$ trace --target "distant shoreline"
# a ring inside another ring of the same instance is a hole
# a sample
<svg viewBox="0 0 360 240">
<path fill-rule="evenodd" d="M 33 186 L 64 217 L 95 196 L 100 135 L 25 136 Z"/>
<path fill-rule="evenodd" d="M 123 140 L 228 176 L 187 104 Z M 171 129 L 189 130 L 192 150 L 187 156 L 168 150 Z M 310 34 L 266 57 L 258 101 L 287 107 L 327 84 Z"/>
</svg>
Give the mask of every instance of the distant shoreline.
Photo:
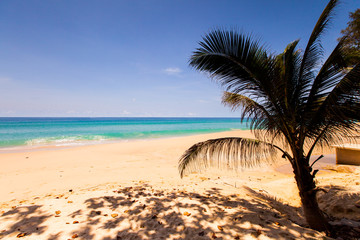
<svg viewBox="0 0 360 240">
<path fill-rule="evenodd" d="M 46 151 L 59 150 L 73 148 L 78 148 L 92 146 L 112 144 L 119 144 L 131 142 L 144 142 L 144 143 L 152 141 L 161 140 L 168 140 L 186 137 L 191 137 L 204 136 L 214 134 L 224 134 L 232 132 L 250 131 L 251 130 L 233 129 L 231 130 L 222 131 L 216 132 L 210 132 L 193 134 L 185 135 L 181 135 L 167 136 L 156 138 L 150 138 L 128 139 L 111 139 L 100 141 L 96 141 L 80 142 L 72 144 L 64 145 L 41 145 L 27 146 L 27 145 L 8 147 L 0 147 L 0 154 L 15 153 L 24 153 L 29 152 Z"/>
<path fill-rule="evenodd" d="M 63 148 L 75 146 L 90 145 L 121 141 L 158 139 L 220 132 L 234 130 L 248 130 L 246 123 L 240 123 L 240 118 L 169 118 L 165 117 L 161 118 L 147 118 L 143 117 L 139 118 L 126 117 L 116 118 L 74 118 L 30 117 L 2 118 L 0 120 L 0 152 L 38 149 L 38 148 L 59 147 Z"/>
</svg>

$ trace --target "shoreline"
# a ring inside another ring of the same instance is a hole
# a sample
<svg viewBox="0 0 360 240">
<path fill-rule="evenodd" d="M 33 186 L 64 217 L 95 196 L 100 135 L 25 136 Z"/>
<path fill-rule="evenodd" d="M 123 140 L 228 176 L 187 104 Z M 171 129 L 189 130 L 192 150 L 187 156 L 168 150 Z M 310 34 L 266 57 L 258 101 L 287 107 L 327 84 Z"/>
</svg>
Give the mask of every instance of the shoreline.
<svg viewBox="0 0 360 240">
<path fill-rule="evenodd" d="M 140 118 L 77 118 L 47 118 L 31 118 L 21 117 L 19 118 L 0 118 L 0 131 L 2 135 L 0 143 L 0 152 L 7 152 L 26 151 L 40 148 L 91 145 L 112 142 L 142 139 L 158 139 L 172 137 L 177 137 L 219 132 L 228 131 L 235 129 L 248 129 L 247 125 L 247 121 L 242 122 L 237 118 L 167 118 L 165 117 L 153 118 L 144 117 Z"/>
<path fill-rule="evenodd" d="M 232 130 L 208 132 L 204 133 L 184 134 L 168 136 L 151 137 L 145 138 L 133 138 L 121 139 L 123 138 L 115 139 L 91 140 L 81 140 L 62 144 L 56 143 L 43 144 L 29 145 L 20 145 L 14 146 L 0 147 L 0 154 L 8 153 L 29 152 L 48 150 L 64 149 L 77 147 L 90 146 L 106 144 L 119 143 L 129 142 L 136 141 L 149 141 L 167 139 L 173 139 L 185 137 L 189 137 L 193 136 L 210 134 L 223 133 L 238 131 L 252 131 L 247 129 L 232 129 Z"/>
<path fill-rule="evenodd" d="M 0 154 L 0 187 L 3 191 L 0 195 L 0 239 L 13 239 L 21 236 L 25 239 L 118 239 L 157 239 L 167 235 L 169 239 L 210 239 L 216 236 L 222 239 L 279 239 L 321 239 L 324 234 L 307 228 L 301 213 L 300 201 L 297 188 L 292 174 L 275 170 L 277 165 L 237 172 L 208 170 L 201 173 L 191 174 L 181 179 L 177 170 L 178 160 L 183 152 L 197 142 L 223 137 L 254 137 L 248 129 L 162 139 L 142 140 L 32 151 Z M 348 217 L 355 220 L 360 214 L 360 210 L 349 196 L 360 193 L 360 167 L 341 168 L 321 172 L 317 177 L 320 186 L 325 188 L 328 192 L 320 202 L 329 214 L 339 217 Z M 334 191 L 338 185 L 342 187 L 342 195 Z"/>
<path fill-rule="evenodd" d="M 150 139 L 138 139 L 123 141 L 104 142 L 96 144 L 69 146 L 50 146 L 33 149 L 24 149 L 8 152 L 0 152 L 0 188 L 4 190 L 0 197 L 0 203 L 16 199 L 21 199 L 38 194 L 74 188 L 80 189 L 110 182 L 124 181 L 128 184 L 132 178 L 139 180 L 150 180 L 160 182 L 166 177 L 176 181 L 181 181 L 177 169 L 178 160 L 183 153 L 194 144 L 211 139 L 225 137 L 240 137 L 255 138 L 250 130 L 234 130 L 230 131 L 164 138 Z M 278 172 L 284 174 L 291 173 L 289 166 L 285 166 L 288 162 L 281 159 L 273 166 L 264 166 L 266 171 L 274 170 L 282 166 Z M 116 175 L 116 168 L 121 176 L 123 168 L 130 168 L 123 178 Z M 150 169 L 154 170 L 155 174 L 151 174 L 147 178 L 144 163 Z M 232 176 L 239 175 L 231 172 L 222 173 L 219 169 L 216 174 L 224 175 L 228 174 Z M 36 192 L 32 187 L 33 183 L 39 184 Z M 247 171 L 262 171 L 259 167 Z M 137 176 L 140 168 L 143 176 Z M 152 164 L 158 165 L 155 169 Z M 204 171 L 205 175 L 210 172 Z M 160 165 L 165 163 L 165 167 Z"/>
<path fill-rule="evenodd" d="M 178 160 L 184 151 L 195 143 L 213 138 L 229 136 L 242 136 L 251 137 L 252 135 L 249 130 L 236 130 L 233 131 L 160 139 L 126 141 L 89 145 L 67 147 L 49 148 L 43 148 L 30 151 L 20 151 L 0 154 L 0 163 L 2 167 L 0 170 L 0 187 L 2 190 L 0 197 L 0 202 L 5 202 L 14 199 L 22 199 L 34 195 L 74 188 L 80 189 L 108 182 L 124 181 L 129 183 L 132 178 L 141 180 L 146 180 L 152 178 L 159 182 L 164 172 L 164 177 L 180 180 L 177 170 L 177 164 Z M 155 171 L 146 178 L 147 173 L 146 168 L 149 168 Z M 125 172 L 123 168 L 131 168 L 131 173 Z M 161 163 L 165 163 L 164 169 L 159 168 Z M 155 169 L 153 164 L 159 165 Z M 123 177 L 119 177 L 122 173 L 124 173 Z M 138 176 L 140 171 L 142 177 Z M 132 177 L 131 174 L 138 175 Z M 140 167 L 145 164 L 146 167 Z M 170 171 L 172 175 L 168 174 Z"/>
</svg>

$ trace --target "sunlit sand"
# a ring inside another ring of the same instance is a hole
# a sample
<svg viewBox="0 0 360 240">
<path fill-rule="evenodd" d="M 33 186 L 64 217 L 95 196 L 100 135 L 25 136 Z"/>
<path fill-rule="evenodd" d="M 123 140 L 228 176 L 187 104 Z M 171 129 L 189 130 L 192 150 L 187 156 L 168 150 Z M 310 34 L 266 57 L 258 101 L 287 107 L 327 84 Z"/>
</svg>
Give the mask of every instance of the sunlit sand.
<svg viewBox="0 0 360 240">
<path fill-rule="evenodd" d="M 0 192 L 0 239 L 12 239 L 19 237 L 26 239 L 216 239 L 318 239 L 326 235 L 305 227 L 306 223 L 302 216 L 299 198 L 291 170 L 284 161 L 269 167 L 235 173 L 209 170 L 202 173 L 195 173 L 180 179 L 177 167 L 178 160 L 182 153 L 193 144 L 208 139 L 229 136 L 252 136 L 251 131 L 233 131 L 220 133 L 164 139 L 131 141 L 60 149 L 50 148 L 30 152 L 0 153 Z M 334 150 L 328 149 L 324 159 L 314 166 L 321 169 L 317 177 L 318 185 L 326 191 L 319 194 L 319 204 L 327 214 L 337 219 L 360 220 L 360 168 L 356 166 L 334 165 Z"/>
</svg>

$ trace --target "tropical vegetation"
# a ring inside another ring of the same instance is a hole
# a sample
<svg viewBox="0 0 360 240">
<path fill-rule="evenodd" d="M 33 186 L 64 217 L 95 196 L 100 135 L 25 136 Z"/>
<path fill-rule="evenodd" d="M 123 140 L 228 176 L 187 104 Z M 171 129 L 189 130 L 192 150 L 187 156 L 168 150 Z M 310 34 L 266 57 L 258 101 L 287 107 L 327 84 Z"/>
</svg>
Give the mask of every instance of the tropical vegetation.
<svg viewBox="0 0 360 240">
<path fill-rule="evenodd" d="M 349 62 L 355 64 L 360 61 L 360 9 L 359 7 L 356 11 L 348 13 L 351 20 L 350 20 L 347 27 L 341 31 L 342 36 L 344 36 L 339 39 L 340 42 L 343 37 L 346 37 L 345 38 L 344 43 L 345 47 L 344 47 L 347 52 L 347 57 Z"/>
<path fill-rule="evenodd" d="M 313 163 L 310 158 L 315 148 L 341 143 L 345 141 L 355 141 L 355 135 L 359 132 L 360 108 L 360 65 L 358 61 L 349 68 L 345 47 L 345 38 L 339 41 L 334 50 L 324 60 L 324 50 L 321 44 L 321 37 L 329 25 L 339 1 L 331 0 L 324 9 L 311 34 L 305 49 L 301 50 L 297 48 L 299 40 L 292 42 L 285 48 L 284 52 L 276 55 L 272 53 L 251 36 L 231 30 L 218 29 L 207 34 L 199 44 L 200 46 L 191 56 L 190 65 L 197 70 L 207 73 L 226 89 L 222 101 L 234 110 L 241 110 L 241 121 L 249 118 L 251 130 L 255 133 L 256 139 L 236 138 L 213 139 L 195 144 L 185 152 L 179 161 L 179 169 L 181 177 L 189 173 L 213 166 L 237 169 L 258 164 L 272 155 L 277 160 L 276 153 L 289 161 L 292 166 L 306 220 L 310 227 L 316 230 L 330 232 L 331 228 L 328 220 L 319 207 L 317 199 L 318 189 L 315 182 L 315 176 L 318 170 L 313 169 Z"/>
</svg>

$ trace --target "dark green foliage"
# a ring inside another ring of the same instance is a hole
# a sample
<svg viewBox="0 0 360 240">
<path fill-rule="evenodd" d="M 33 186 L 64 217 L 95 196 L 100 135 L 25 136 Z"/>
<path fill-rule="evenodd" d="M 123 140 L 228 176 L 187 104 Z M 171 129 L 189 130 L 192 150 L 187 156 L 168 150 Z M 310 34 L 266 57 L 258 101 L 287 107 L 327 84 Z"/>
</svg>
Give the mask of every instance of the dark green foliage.
<svg viewBox="0 0 360 240">
<path fill-rule="evenodd" d="M 347 59 L 350 63 L 351 64 L 355 64 L 360 61 L 360 9 L 355 10 L 357 11 L 351 12 L 349 13 L 350 20 L 348 24 L 347 28 L 342 30 L 341 33 L 345 38 L 344 41 L 345 48 L 348 54 Z M 340 41 L 342 38 L 338 40 Z"/>
</svg>

